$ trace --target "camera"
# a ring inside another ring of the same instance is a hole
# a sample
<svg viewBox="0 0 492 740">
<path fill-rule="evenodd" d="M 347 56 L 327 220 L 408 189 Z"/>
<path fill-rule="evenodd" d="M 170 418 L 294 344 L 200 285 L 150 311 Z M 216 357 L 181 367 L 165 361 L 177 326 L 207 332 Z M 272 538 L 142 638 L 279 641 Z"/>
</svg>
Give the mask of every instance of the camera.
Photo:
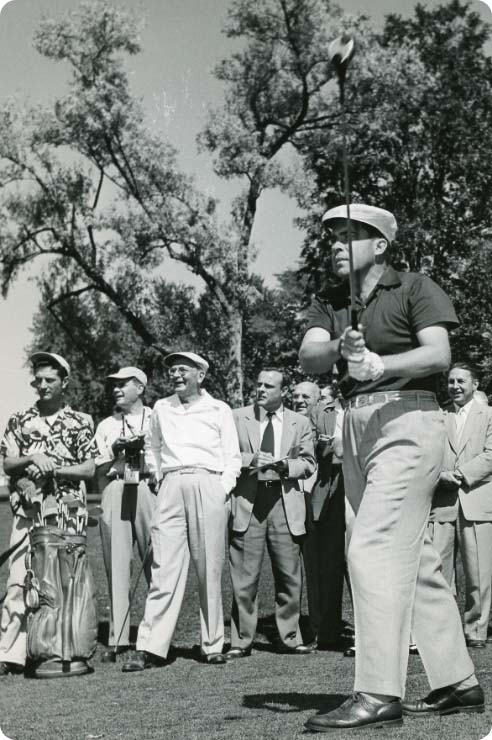
<svg viewBox="0 0 492 740">
<path fill-rule="evenodd" d="M 144 435 L 135 435 L 134 436 L 127 438 L 125 444 L 125 453 L 137 453 L 144 449 Z"/>
</svg>

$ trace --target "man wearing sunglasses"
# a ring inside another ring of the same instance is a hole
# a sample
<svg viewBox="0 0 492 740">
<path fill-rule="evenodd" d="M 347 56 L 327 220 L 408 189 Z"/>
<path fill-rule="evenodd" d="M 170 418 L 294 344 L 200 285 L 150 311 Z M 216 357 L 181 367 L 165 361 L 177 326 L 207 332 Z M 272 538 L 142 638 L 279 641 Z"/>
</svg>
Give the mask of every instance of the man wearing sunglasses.
<svg viewBox="0 0 492 740">
<path fill-rule="evenodd" d="M 96 430 L 96 438 L 99 454 L 96 460 L 98 484 L 102 497 L 103 514 L 100 519 L 100 529 L 104 562 L 108 583 L 110 603 L 110 631 L 108 643 L 110 647 L 117 645 L 117 652 L 123 652 L 129 647 L 130 638 L 129 597 L 133 548 L 136 542 L 146 579 L 150 585 L 152 554 L 149 546 L 150 534 L 150 523 L 154 512 L 156 498 L 148 486 L 149 473 L 144 462 L 144 439 L 149 427 L 151 409 L 144 405 L 143 399 L 147 382 L 147 375 L 137 367 L 124 367 L 107 377 L 115 407 L 112 415 L 100 422 Z M 114 649 L 102 653 L 102 662 L 108 662 L 113 659 Z"/>
<path fill-rule="evenodd" d="M 159 491 L 151 532 L 153 551 L 152 580 L 137 638 L 137 652 L 123 667 L 123 671 L 130 672 L 165 664 L 184 595 L 190 558 L 197 572 L 200 606 L 201 638 L 201 654 L 203 662 L 214 665 L 226 663 L 222 653 L 224 634 L 221 581 L 225 552 L 225 536 L 229 497 L 241 469 L 241 458 L 236 430 L 231 409 L 227 404 L 213 398 L 201 387 L 209 366 L 205 359 L 193 352 L 176 352 L 165 357 L 174 394 L 157 401 L 151 416 L 149 434 L 146 440 L 146 461 Z"/>
</svg>

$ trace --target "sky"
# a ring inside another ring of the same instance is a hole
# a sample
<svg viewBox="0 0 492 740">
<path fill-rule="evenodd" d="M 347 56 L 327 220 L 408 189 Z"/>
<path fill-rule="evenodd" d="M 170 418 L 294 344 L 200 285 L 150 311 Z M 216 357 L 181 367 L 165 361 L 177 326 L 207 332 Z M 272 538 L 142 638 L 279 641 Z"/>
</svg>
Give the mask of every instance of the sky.
<svg viewBox="0 0 492 740">
<path fill-rule="evenodd" d="M 234 192 L 234 186 L 220 181 L 213 175 L 208 154 L 198 154 L 195 140 L 204 123 L 207 109 L 220 101 L 221 87 L 212 74 L 215 64 L 233 49 L 232 43 L 220 33 L 231 0 L 127 0 L 126 5 L 139 8 L 146 14 L 147 22 L 142 39 L 143 52 L 132 62 L 131 81 L 134 92 L 142 97 L 150 123 L 179 150 L 181 164 L 186 171 L 194 173 L 200 184 L 227 204 Z M 11 95 L 46 103 L 62 92 L 67 79 L 65 66 L 43 59 L 32 47 L 33 33 L 43 13 L 54 17 L 78 6 L 80 0 L 11 0 L 0 13 L 0 102 Z M 31 341 L 30 326 L 39 302 L 39 294 L 34 281 L 35 272 L 32 268 L 16 282 L 5 301 L 0 298 L 0 332 L 2 351 L 0 358 L 0 434 L 9 414 L 30 404 L 34 398 L 29 384 L 30 372 L 26 366 L 25 347 Z M 296 265 L 304 236 L 291 223 L 298 212 L 294 203 L 280 193 L 268 192 L 261 197 L 253 236 L 258 248 L 258 256 L 254 269 L 272 286 L 275 282 L 275 274 Z M 411 15 L 414 5 L 410 0 L 342 0 L 338 3 L 348 12 L 363 12 L 379 25 L 387 12 Z M 181 282 L 193 282 L 185 267 L 168 260 L 167 278 Z M 491 13 L 483 0 L 474 0 L 472 6 L 487 20 L 492 20 Z M 430 8 L 441 4 L 438 0 L 430 0 L 426 3 Z M 123 4 L 122 0 L 113 0 L 116 5 Z"/>
</svg>

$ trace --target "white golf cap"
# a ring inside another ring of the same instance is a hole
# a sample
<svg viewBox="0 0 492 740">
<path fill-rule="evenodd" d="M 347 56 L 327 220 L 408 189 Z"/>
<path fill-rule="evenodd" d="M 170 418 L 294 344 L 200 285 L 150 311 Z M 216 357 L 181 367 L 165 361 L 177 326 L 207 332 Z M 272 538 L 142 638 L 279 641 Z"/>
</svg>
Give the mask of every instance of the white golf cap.
<svg viewBox="0 0 492 740">
<path fill-rule="evenodd" d="M 357 204 L 350 204 L 350 220 L 370 225 L 376 229 L 391 243 L 395 238 L 397 230 L 397 223 L 395 218 L 392 213 L 384 209 L 368 205 L 355 203 Z M 347 206 L 343 205 L 328 210 L 322 217 L 322 224 L 337 219 L 347 220 Z"/>
<path fill-rule="evenodd" d="M 130 366 L 122 368 L 115 373 L 111 374 L 106 377 L 109 379 L 118 380 L 122 380 L 134 378 L 146 387 L 148 381 L 146 375 L 143 371 L 138 368 Z"/>
<path fill-rule="evenodd" d="M 69 363 L 60 355 L 55 353 L 45 352 L 34 352 L 30 357 L 30 360 L 34 367 L 34 368 L 41 363 L 46 361 L 56 364 L 66 371 L 67 375 L 70 375 L 70 371 L 71 371 Z"/>
<path fill-rule="evenodd" d="M 165 357 L 164 362 L 166 367 L 170 367 L 174 361 L 180 358 L 184 358 L 188 360 L 206 373 L 209 367 L 209 363 L 203 358 L 197 354 L 192 352 L 185 352 L 175 352 L 170 354 Z"/>
</svg>

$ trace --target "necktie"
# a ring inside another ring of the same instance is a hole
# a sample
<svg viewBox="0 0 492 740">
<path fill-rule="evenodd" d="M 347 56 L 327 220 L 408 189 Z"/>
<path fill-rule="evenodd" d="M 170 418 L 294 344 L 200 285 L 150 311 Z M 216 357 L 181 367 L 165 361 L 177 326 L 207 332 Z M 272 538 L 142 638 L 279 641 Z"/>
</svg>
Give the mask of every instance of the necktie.
<svg viewBox="0 0 492 740">
<path fill-rule="evenodd" d="M 263 435 L 260 447 L 260 450 L 264 452 L 271 453 L 273 457 L 274 455 L 275 446 L 274 441 L 274 432 L 272 420 L 273 412 L 267 412 L 266 419 L 267 417 L 267 423 Z"/>
</svg>

